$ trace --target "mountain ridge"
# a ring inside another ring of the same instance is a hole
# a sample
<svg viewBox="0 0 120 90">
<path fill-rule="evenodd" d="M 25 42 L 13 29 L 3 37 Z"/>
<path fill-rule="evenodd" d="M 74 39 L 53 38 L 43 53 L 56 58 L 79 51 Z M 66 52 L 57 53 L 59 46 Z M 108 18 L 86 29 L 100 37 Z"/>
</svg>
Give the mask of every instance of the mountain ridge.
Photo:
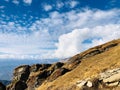
<svg viewBox="0 0 120 90">
<path fill-rule="evenodd" d="M 119 68 L 120 62 L 120 39 L 117 39 L 98 46 L 96 46 L 78 54 L 68 59 L 67 61 L 63 62 L 58 62 L 51 64 L 35 64 L 30 66 L 28 65 L 23 65 L 18 67 L 14 69 L 12 82 L 8 85 L 6 86 L 7 90 L 80 90 L 80 88 L 86 85 L 86 84 L 80 87 L 81 83 L 77 84 L 76 83 L 81 80 L 85 82 L 84 79 L 86 80 L 86 79 L 90 78 L 91 82 L 90 81 L 86 81 L 86 82 L 90 88 L 86 86 L 88 89 L 84 89 L 87 90 L 96 90 L 98 89 L 94 89 L 94 82 L 98 82 L 99 84 L 99 80 L 97 79 L 99 74 L 109 69 L 112 69 Z M 103 85 L 102 88 L 104 88 Z M 114 56 L 114 61 L 113 59 Z"/>
</svg>

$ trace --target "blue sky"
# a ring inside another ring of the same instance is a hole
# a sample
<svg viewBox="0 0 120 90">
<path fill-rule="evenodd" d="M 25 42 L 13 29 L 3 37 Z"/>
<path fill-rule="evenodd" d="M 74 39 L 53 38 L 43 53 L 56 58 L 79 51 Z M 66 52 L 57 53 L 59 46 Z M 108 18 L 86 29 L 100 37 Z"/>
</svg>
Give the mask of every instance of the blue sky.
<svg viewBox="0 0 120 90">
<path fill-rule="evenodd" d="M 115 39 L 120 38 L 120 0 L 0 0 L 0 58 L 3 59 L 42 59 L 61 58 L 65 58 L 70 57 L 89 48 L 106 42 Z"/>
</svg>

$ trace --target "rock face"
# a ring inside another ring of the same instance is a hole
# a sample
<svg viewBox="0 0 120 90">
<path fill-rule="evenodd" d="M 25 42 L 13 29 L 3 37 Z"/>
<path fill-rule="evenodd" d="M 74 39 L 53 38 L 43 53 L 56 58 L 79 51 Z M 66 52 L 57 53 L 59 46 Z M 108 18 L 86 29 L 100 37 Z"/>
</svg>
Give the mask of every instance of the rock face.
<svg viewBox="0 0 120 90">
<path fill-rule="evenodd" d="M 10 83 L 7 87 L 7 90 L 35 90 L 35 88 L 39 86 L 45 81 L 52 81 L 59 77 L 59 76 L 63 75 L 69 71 L 71 71 L 66 68 L 63 68 L 64 64 L 65 63 L 59 62 L 52 64 L 35 64 L 31 66 L 27 65 L 23 65 L 16 68 L 15 69 L 13 74 L 13 78 L 11 84 Z"/>
<path fill-rule="evenodd" d="M 26 82 L 29 76 L 30 72 L 30 66 L 28 65 L 23 65 L 21 66 L 20 66 L 16 68 L 15 69 L 13 75 L 13 79 L 11 84 L 7 86 L 7 90 L 21 90 L 18 88 L 22 88 L 20 89 L 24 90 L 28 87 L 27 86 Z"/>
<path fill-rule="evenodd" d="M 110 87 L 119 85 L 120 79 L 120 68 L 116 68 L 118 69 L 109 70 L 105 72 L 100 74 L 100 80 L 102 80 L 102 82 L 105 86 Z"/>
<path fill-rule="evenodd" d="M 6 86 L 1 83 L 0 84 L 0 90 L 6 90 Z"/>
<path fill-rule="evenodd" d="M 115 89 L 115 90 L 119 90 L 120 88 L 120 68 L 115 69 L 109 70 L 108 70 L 104 72 L 99 74 L 96 78 L 91 78 L 83 80 L 81 80 L 77 82 L 76 81 L 76 86 L 80 88 L 82 90 L 86 89 L 84 90 L 88 89 L 86 90 L 92 90 L 90 89 L 95 90 L 114 90 L 114 88 L 119 87 L 119 89 Z"/>
<path fill-rule="evenodd" d="M 27 78 L 28 79 L 30 72 L 30 66 L 28 65 L 22 65 L 24 66 L 20 66 L 15 69 L 13 75 L 13 81 L 20 81 L 20 80 L 24 82 L 26 82 Z"/>
</svg>

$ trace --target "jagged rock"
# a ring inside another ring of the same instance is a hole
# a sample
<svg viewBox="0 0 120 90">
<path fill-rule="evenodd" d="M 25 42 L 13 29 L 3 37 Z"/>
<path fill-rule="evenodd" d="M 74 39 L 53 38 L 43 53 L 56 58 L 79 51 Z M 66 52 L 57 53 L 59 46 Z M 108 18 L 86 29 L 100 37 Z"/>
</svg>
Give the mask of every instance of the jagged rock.
<svg viewBox="0 0 120 90">
<path fill-rule="evenodd" d="M 28 65 L 23 65 L 18 67 L 14 70 L 13 77 L 13 81 L 19 81 L 19 80 L 27 82 L 25 81 L 28 79 L 30 72 L 29 68 L 30 70 L 30 66 Z"/>
<path fill-rule="evenodd" d="M 58 68 L 60 69 L 56 69 L 52 74 L 48 80 L 51 81 L 55 80 L 55 79 L 69 71 L 68 69 L 64 68 Z"/>
<path fill-rule="evenodd" d="M 103 83 L 107 86 L 114 86 L 118 85 L 118 83 L 120 80 L 120 68 L 116 68 L 118 69 L 109 70 L 105 71 L 105 72 L 100 74 L 100 81 L 101 79 Z"/>
<path fill-rule="evenodd" d="M 39 69 L 38 71 L 41 71 L 47 69 L 52 65 L 50 64 L 40 64 L 42 65 Z"/>
<path fill-rule="evenodd" d="M 85 89 L 86 90 L 102 90 L 100 89 L 105 90 L 109 90 L 109 88 L 118 87 L 119 87 L 120 83 L 120 68 L 115 69 L 109 70 L 108 70 L 102 73 L 101 73 L 97 76 L 93 78 L 88 78 L 84 80 L 81 80 L 76 83 L 76 87 L 77 86 L 83 90 Z M 112 88 L 111 90 L 113 90 Z"/>
<path fill-rule="evenodd" d="M 17 81 L 13 83 L 8 86 L 7 85 L 7 90 L 25 90 L 27 87 L 26 83 L 22 81 Z"/>
<path fill-rule="evenodd" d="M 63 66 L 64 64 L 65 63 L 58 62 L 57 63 L 50 65 L 52 64 L 36 64 L 31 66 L 31 71 L 30 69 L 31 72 L 27 81 L 28 88 L 34 88 L 40 86 L 46 79 L 47 78 L 51 75 L 54 71 L 55 70 Z"/>
<path fill-rule="evenodd" d="M 40 68 L 42 67 L 42 64 L 35 64 L 30 67 L 30 72 L 37 72 L 39 69 Z"/>
<path fill-rule="evenodd" d="M 0 82 L 0 90 L 6 90 L 6 86 L 4 85 Z"/>
<path fill-rule="evenodd" d="M 113 87 L 117 86 L 119 83 L 120 82 L 112 82 L 114 83 L 110 83 L 106 84 L 106 86 Z"/>
<path fill-rule="evenodd" d="M 42 83 L 49 75 L 47 71 L 45 69 L 44 71 L 40 71 L 31 73 L 26 83 L 27 83 L 29 89 L 30 87 L 33 88 L 37 87 L 37 86 L 42 84 Z"/>
<path fill-rule="evenodd" d="M 65 64 L 61 62 L 58 62 L 52 65 L 54 65 L 54 70 L 60 68 Z"/>
<path fill-rule="evenodd" d="M 118 81 L 120 80 L 120 73 L 116 74 L 115 74 L 105 79 L 103 79 L 103 82 L 106 83 Z"/>
</svg>

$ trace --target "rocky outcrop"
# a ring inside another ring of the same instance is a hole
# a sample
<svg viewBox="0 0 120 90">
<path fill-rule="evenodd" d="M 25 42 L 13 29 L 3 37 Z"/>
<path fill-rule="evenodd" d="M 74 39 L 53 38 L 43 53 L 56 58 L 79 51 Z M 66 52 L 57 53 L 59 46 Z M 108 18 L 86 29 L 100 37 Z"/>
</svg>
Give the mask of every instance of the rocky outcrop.
<svg viewBox="0 0 120 90">
<path fill-rule="evenodd" d="M 58 78 L 58 77 L 63 75 L 67 72 L 69 72 L 69 70 L 65 68 L 58 68 L 60 69 L 56 69 L 49 78 L 49 79 L 47 80 L 52 81 Z"/>
<path fill-rule="evenodd" d="M 66 74 L 64 73 L 69 72 L 69 70 L 65 68 L 63 68 L 64 64 L 65 63 L 59 62 L 52 64 L 35 64 L 31 66 L 27 65 L 23 65 L 16 68 L 15 69 L 13 75 L 13 79 L 11 83 L 12 84 L 10 84 L 7 86 L 7 90 L 35 90 L 35 88 L 39 86 L 44 82 L 46 81 L 49 82 L 54 80 L 60 76 Z M 22 89 L 19 89 L 20 88 Z"/>
<path fill-rule="evenodd" d="M 21 81 L 26 82 L 29 76 L 30 72 L 30 66 L 28 65 L 23 65 L 21 66 L 20 66 L 16 68 L 15 69 L 13 75 L 13 82 L 16 81 Z"/>
<path fill-rule="evenodd" d="M 7 90 L 25 90 L 27 88 L 27 84 L 25 82 L 21 81 L 15 81 L 17 82 L 12 82 L 11 84 L 7 86 Z"/>
<path fill-rule="evenodd" d="M 4 85 L 0 82 L 0 90 L 6 90 L 6 86 Z"/>
<path fill-rule="evenodd" d="M 20 89 L 24 90 L 28 87 L 27 86 L 26 82 L 29 76 L 30 72 L 30 66 L 28 65 L 24 65 L 20 66 L 16 68 L 15 69 L 13 74 L 13 78 L 11 84 L 10 83 L 7 87 L 7 90 L 21 90 L 18 88 L 22 88 Z"/>
<path fill-rule="evenodd" d="M 102 73 L 101 73 L 96 77 L 92 78 L 88 78 L 84 80 L 81 80 L 76 82 L 76 86 L 80 88 L 81 90 L 85 90 L 83 89 L 87 90 L 85 89 L 89 90 L 93 89 L 91 90 L 115 90 L 113 89 L 118 90 L 120 89 L 120 68 L 118 68 L 116 69 L 108 70 Z M 114 89 L 117 88 L 118 88 L 119 86 L 119 89 Z"/>
<path fill-rule="evenodd" d="M 120 68 L 116 68 L 118 69 L 109 70 L 105 72 L 100 74 L 100 80 L 102 81 L 103 85 L 107 87 L 111 87 L 118 86 L 120 83 L 119 84 L 120 80 Z"/>
<path fill-rule="evenodd" d="M 97 46 L 89 49 L 83 52 L 72 57 L 67 61 L 66 62 L 65 68 L 66 67 L 72 70 L 73 69 L 77 67 L 81 62 L 82 60 L 96 55 L 99 54 L 103 53 L 103 52 L 107 51 L 112 48 L 118 45 L 119 45 L 120 41 L 119 38 L 118 40 L 114 40 L 110 42 L 106 43 L 102 45 Z"/>
</svg>

